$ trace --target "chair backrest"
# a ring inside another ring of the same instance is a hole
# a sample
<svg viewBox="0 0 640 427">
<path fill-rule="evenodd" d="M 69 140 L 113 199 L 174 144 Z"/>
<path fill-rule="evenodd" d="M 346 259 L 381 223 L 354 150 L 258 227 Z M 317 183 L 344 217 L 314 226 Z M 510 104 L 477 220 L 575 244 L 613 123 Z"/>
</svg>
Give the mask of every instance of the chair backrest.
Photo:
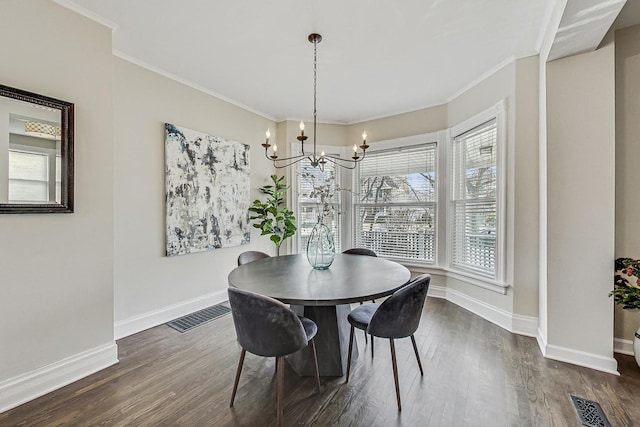
<svg viewBox="0 0 640 427">
<path fill-rule="evenodd" d="M 228 291 L 229 301 L 239 344 L 246 350 L 251 353 L 262 356 L 271 357 L 287 355 L 297 351 L 307 345 L 307 336 L 300 320 L 296 314 L 284 304 L 274 299 L 240 289 L 229 287 Z"/>
<path fill-rule="evenodd" d="M 384 338 L 402 338 L 410 336 L 417 330 L 426 298 L 431 278 L 430 274 L 423 274 L 412 280 L 409 284 L 398 290 L 387 299 L 381 303 L 369 322 L 368 331 L 371 335 Z"/>
<path fill-rule="evenodd" d="M 247 251 L 242 253 L 238 257 L 237 262 L 238 266 L 264 258 L 270 257 L 271 256 L 263 252 L 257 251 Z"/>
<path fill-rule="evenodd" d="M 372 250 L 364 248 L 353 248 L 345 250 L 341 253 L 346 254 L 363 255 L 368 256 L 377 257 L 377 254 Z"/>
</svg>

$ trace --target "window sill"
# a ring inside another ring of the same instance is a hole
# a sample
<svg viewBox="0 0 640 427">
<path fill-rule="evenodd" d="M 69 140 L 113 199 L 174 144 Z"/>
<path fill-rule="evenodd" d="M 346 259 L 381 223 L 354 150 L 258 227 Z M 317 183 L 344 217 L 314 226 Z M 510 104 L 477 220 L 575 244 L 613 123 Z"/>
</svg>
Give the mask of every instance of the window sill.
<svg viewBox="0 0 640 427">
<path fill-rule="evenodd" d="M 395 260 L 398 262 L 411 270 L 411 271 L 421 273 L 427 273 L 453 279 L 501 294 L 506 295 L 509 284 L 500 282 L 490 279 L 464 272 L 449 269 L 437 266 L 433 264 L 422 263 L 401 261 Z"/>
</svg>

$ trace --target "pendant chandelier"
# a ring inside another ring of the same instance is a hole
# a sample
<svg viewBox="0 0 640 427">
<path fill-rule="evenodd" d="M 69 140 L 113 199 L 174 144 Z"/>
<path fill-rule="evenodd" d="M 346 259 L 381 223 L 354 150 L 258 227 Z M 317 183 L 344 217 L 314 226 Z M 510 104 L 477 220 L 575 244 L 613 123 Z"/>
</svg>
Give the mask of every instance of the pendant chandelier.
<svg viewBox="0 0 640 427">
<path fill-rule="evenodd" d="M 316 133 L 317 129 L 317 98 L 316 94 L 317 84 L 317 44 L 321 42 L 322 38 L 320 34 L 313 33 L 308 36 L 308 40 L 314 45 L 313 86 L 313 152 L 305 152 L 304 142 L 309 138 L 304 133 L 305 126 L 303 121 L 300 122 L 300 135 L 296 138 L 300 143 L 301 154 L 284 158 L 277 157 L 277 144 L 269 144 L 270 132 L 268 128 L 266 132 L 266 141 L 262 145 L 265 150 L 265 156 L 272 161 L 276 168 L 284 168 L 299 162 L 305 159 L 309 159 L 310 165 L 324 171 L 324 165 L 329 162 L 348 169 L 354 169 L 359 161 L 364 159 L 366 151 L 369 146 L 366 142 L 367 135 L 365 131 L 362 136 L 362 144 L 359 146 L 354 143 L 352 155 L 350 159 L 327 154 L 323 150 L 319 155 L 317 152 Z M 272 147 L 271 154 L 269 152 L 269 147 Z"/>
</svg>

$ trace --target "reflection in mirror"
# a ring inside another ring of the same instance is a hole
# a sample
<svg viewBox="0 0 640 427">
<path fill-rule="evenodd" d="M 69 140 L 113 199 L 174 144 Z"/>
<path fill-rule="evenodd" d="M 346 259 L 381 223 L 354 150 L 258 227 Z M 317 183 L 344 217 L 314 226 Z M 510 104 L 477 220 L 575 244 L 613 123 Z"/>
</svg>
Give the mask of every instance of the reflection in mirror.
<svg viewBox="0 0 640 427">
<path fill-rule="evenodd" d="M 0 85 L 0 145 L 0 213 L 73 212 L 73 104 Z"/>
</svg>

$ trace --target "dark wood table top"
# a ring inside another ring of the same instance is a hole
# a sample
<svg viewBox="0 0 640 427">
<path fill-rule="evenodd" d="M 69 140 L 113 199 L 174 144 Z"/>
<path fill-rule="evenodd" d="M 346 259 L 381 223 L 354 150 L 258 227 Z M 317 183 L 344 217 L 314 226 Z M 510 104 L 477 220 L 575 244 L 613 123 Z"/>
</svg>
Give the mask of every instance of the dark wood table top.
<svg viewBox="0 0 640 427">
<path fill-rule="evenodd" d="M 369 300 L 387 296 L 410 281 L 410 271 L 405 267 L 395 262 L 376 257 L 357 255 L 337 254 L 333 263 L 328 270 L 314 270 L 308 262 L 305 254 L 283 256 L 266 258 L 239 266 L 229 274 L 228 281 L 231 286 L 268 296 L 289 304 L 312 306 L 339 305 Z"/>
</svg>

